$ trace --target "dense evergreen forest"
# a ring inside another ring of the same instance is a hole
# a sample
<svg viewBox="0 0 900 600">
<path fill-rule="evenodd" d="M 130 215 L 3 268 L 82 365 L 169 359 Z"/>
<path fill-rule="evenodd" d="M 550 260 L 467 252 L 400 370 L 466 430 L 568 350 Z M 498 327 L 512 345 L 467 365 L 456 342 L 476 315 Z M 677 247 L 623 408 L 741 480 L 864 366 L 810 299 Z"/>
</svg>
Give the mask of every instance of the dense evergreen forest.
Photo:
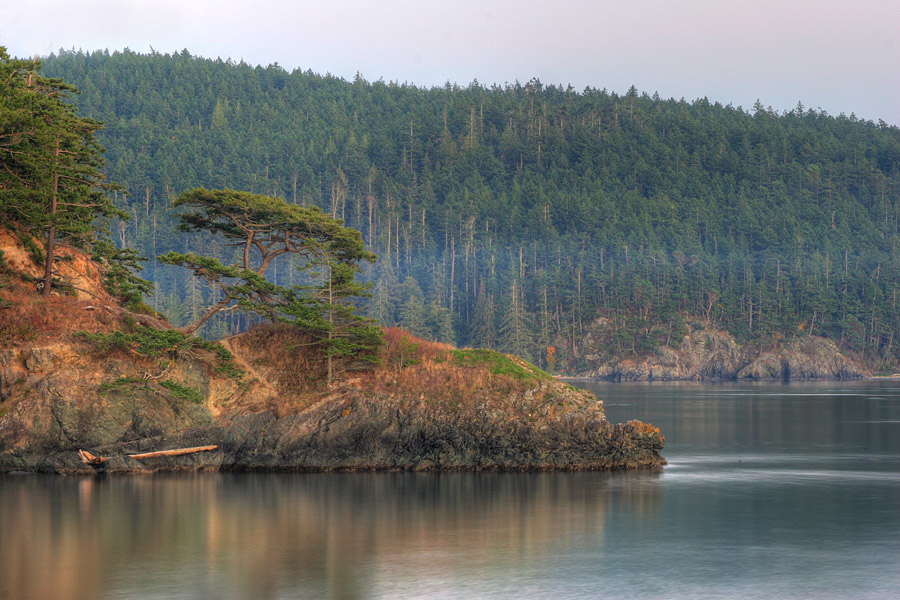
<svg viewBox="0 0 900 600">
<path fill-rule="evenodd" d="M 148 301 L 178 324 L 194 321 L 217 297 L 186 271 L 154 260 L 163 253 L 199 250 L 234 264 L 236 249 L 205 233 L 178 233 L 171 200 L 195 186 L 235 189 L 283 197 L 291 204 L 314 205 L 362 232 L 365 245 L 381 259 L 363 270 L 373 287 L 366 311 L 385 325 L 399 324 L 431 339 L 506 350 L 547 366 L 547 347 L 554 347 L 559 368 L 571 371 L 584 366 L 580 343 L 592 322 L 602 317 L 606 356 L 643 355 L 666 343 L 675 343 L 688 328 L 709 324 L 763 345 L 794 335 L 824 335 L 878 363 L 894 364 L 898 355 L 900 255 L 900 129 L 802 107 L 780 114 L 758 103 L 749 110 L 708 101 L 663 99 L 630 88 L 624 95 L 597 89 L 574 90 L 533 81 L 500 86 L 450 84 L 430 89 L 357 77 L 351 82 L 331 76 L 176 54 L 73 51 L 47 57 L 42 72 L 78 87 L 78 114 L 106 124 L 96 135 L 106 149 L 106 174 L 129 193 L 114 192 L 116 205 L 132 216 L 113 225 L 115 242 L 149 257 L 144 274 L 156 287 Z M 248 316 L 231 312 L 210 321 L 206 335 L 218 336 L 247 327 Z M 277 283 L 289 285 L 303 277 L 284 257 L 268 273 Z"/>
</svg>

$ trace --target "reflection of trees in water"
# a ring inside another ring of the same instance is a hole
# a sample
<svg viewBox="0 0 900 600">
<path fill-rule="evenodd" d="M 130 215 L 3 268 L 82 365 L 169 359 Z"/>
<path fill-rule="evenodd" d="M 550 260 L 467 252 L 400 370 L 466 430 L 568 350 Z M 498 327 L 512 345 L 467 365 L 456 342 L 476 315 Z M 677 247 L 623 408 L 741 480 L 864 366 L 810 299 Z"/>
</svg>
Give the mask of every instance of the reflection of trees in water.
<svg viewBox="0 0 900 600">
<path fill-rule="evenodd" d="M 89 560 L 102 556 L 105 550 L 103 538 L 94 526 L 92 510 L 80 510 L 82 506 L 90 506 L 94 501 L 92 486 L 78 486 L 80 481 L 35 475 L 23 476 L 0 476 L 0 598 L 25 600 L 50 598 L 69 600 L 96 597 L 96 592 L 102 588 L 103 569 L 86 567 L 82 559 Z"/>
<path fill-rule="evenodd" d="M 368 474 L 218 474 L 97 479 L 5 478 L 0 489 L 0 531 L 3 541 L 0 557 L 2 592 L 13 598 L 98 598 L 123 586 L 136 590 L 183 590 L 213 597 L 273 598 L 295 589 L 314 596 L 353 597 L 395 585 L 395 578 L 461 578 L 498 567 L 542 568 L 543 558 L 577 540 L 589 539 L 594 546 L 603 538 L 607 512 L 613 507 L 647 515 L 659 510 L 659 482 L 648 474 L 564 473 L 515 474 L 459 473 L 448 474 L 374 473 Z"/>
</svg>

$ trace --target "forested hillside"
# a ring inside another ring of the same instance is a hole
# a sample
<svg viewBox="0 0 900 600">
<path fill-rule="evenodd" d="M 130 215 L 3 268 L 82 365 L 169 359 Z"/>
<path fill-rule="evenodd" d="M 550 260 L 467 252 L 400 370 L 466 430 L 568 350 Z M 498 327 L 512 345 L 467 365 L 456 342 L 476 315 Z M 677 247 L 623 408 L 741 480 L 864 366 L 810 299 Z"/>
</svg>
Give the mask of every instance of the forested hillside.
<svg viewBox="0 0 900 600">
<path fill-rule="evenodd" d="M 176 232 L 171 200 L 192 187 L 229 188 L 283 197 L 292 204 L 315 205 L 362 232 L 367 248 L 381 257 L 364 271 L 373 286 L 367 312 L 386 325 L 399 324 L 431 339 L 507 350 L 546 366 L 551 345 L 561 370 L 584 367 L 578 344 L 592 320 L 604 316 L 608 355 L 641 355 L 679 339 L 688 327 L 709 323 L 744 339 L 768 344 L 795 335 L 824 335 L 876 362 L 894 363 L 898 354 L 900 254 L 900 129 L 802 107 L 781 115 L 759 104 L 747 110 L 702 100 L 666 100 L 631 89 L 623 95 L 596 89 L 574 90 L 532 82 L 488 87 L 476 83 L 429 89 L 357 78 L 351 82 L 329 76 L 192 57 L 189 53 L 140 55 L 128 52 L 65 52 L 45 59 L 43 74 L 62 78 L 82 91 L 75 100 L 81 115 L 106 123 L 97 136 L 105 146 L 108 178 L 129 190 L 115 202 L 133 216 L 114 227 L 115 241 L 150 258 L 142 275 L 155 282 L 156 292 L 148 301 L 178 324 L 194 320 L 217 298 L 186 271 L 154 261 L 163 252 L 199 250 L 233 263 L 236 250 L 209 236 Z M 230 313 L 210 323 L 209 336 L 245 328 L 247 316 Z M 269 272 L 279 284 L 299 283 L 301 275 L 284 260 Z"/>
</svg>

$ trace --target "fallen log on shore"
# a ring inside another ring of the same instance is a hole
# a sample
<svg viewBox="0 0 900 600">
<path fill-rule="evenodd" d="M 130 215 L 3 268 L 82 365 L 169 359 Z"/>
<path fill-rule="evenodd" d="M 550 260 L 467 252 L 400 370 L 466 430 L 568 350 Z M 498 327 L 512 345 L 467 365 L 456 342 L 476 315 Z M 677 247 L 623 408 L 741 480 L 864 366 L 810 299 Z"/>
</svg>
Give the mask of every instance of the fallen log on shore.
<svg viewBox="0 0 900 600">
<path fill-rule="evenodd" d="M 138 459 L 142 459 L 171 456 L 176 456 L 217 449 L 218 445 L 208 445 L 210 446 L 205 446 L 158 451 L 138 454 L 128 455 L 131 458 Z"/>
<path fill-rule="evenodd" d="M 79 450 L 78 452 L 81 459 L 83 463 L 89 464 L 93 466 L 100 466 L 109 460 L 109 458 L 94 455 L 88 452 L 83 450 Z"/>
<path fill-rule="evenodd" d="M 139 459 L 144 459 L 184 455 L 198 452 L 209 451 L 217 449 L 217 445 L 204 446 L 166 450 L 128 455 L 130 458 Z M 78 452 L 82 462 L 95 466 L 101 466 L 111 459 L 109 457 L 96 456 L 88 452 L 80 449 Z"/>
</svg>

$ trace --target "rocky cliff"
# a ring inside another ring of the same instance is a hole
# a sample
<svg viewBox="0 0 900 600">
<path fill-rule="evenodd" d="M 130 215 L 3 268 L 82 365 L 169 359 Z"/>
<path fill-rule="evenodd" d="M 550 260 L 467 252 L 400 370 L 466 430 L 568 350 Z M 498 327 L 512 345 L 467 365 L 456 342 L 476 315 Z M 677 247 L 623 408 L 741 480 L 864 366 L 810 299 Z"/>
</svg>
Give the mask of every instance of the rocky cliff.
<svg viewBox="0 0 900 600">
<path fill-rule="evenodd" d="M 614 425 L 605 419 L 602 405 L 589 393 L 564 385 L 511 358 L 496 353 L 476 354 L 471 361 L 465 351 L 432 349 L 404 368 L 387 366 L 344 379 L 329 390 L 308 387 L 284 394 L 278 377 L 266 376 L 269 370 L 289 366 L 291 357 L 273 357 L 273 346 L 249 343 L 240 337 L 227 343 L 236 350 L 231 359 L 244 370 L 240 380 L 217 373 L 218 354 L 200 348 L 161 359 L 141 356 L 128 348 L 102 351 L 77 338 L 45 345 L 26 345 L 0 350 L 0 471 L 16 470 L 85 473 L 93 471 L 77 457 L 79 448 L 111 459 L 104 467 L 107 472 L 188 469 L 306 470 L 614 469 L 662 466 L 663 438 L 655 427 L 636 422 Z M 127 458 L 137 452 L 215 444 L 216 451 L 146 460 Z M 269 327 L 247 334 L 258 342 L 291 339 L 291 332 L 279 327 Z M 278 371 L 284 380 L 291 377 L 290 371 Z M 498 365 L 511 373 L 492 373 Z"/>
<path fill-rule="evenodd" d="M 649 356 L 601 361 L 598 354 L 591 354 L 591 348 L 596 348 L 600 335 L 595 331 L 587 336 L 582 345 L 587 349 L 586 361 L 598 363 L 594 367 L 581 372 L 578 376 L 617 381 L 734 380 L 760 380 L 769 379 L 792 380 L 835 379 L 856 379 L 871 376 L 871 372 L 861 363 L 846 355 L 829 339 L 805 335 L 765 346 L 754 344 L 741 345 L 728 333 L 707 328 L 700 328 L 684 336 L 678 346 L 664 346 Z M 591 329 L 601 328 L 604 324 L 598 320 Z"/>
<path fill-rule="evenodd" d="M 666 463 L 660 454 L 664 441 L 658 429 L 639 422 L 611 425 L 605 418 L 602 404 L 590 393 L 570 387 L 517 358 L 489 351 L 459 349 L 415 339 L 400 330 L 387 330 L 380 365 L 360 370 L 353 364 L 338 365 L 346 370 L 329 389 L 323 384 L 324 358 L 295 327 L 268 325 L 214 345 L 166 328 L 159 319 L 128 312 L 103 291 L 96 265 L 75 255 L 69 262 L 79 274 L 77 294 L 38 296 L 28 275 L 29 256 L 8 239 L 0 277 L 0 471 L 96 472 L 78 456 L 78 449 L 109 459 L 99 469 L 107 473 L 187 469 L 305 470 L 429 470 L 464 469 L 541 470 L 657 468 Z M 145 452 L 215 444 L 216 450 L 171 457 L 136 459 L 129 455 Z"/>
</svg>

